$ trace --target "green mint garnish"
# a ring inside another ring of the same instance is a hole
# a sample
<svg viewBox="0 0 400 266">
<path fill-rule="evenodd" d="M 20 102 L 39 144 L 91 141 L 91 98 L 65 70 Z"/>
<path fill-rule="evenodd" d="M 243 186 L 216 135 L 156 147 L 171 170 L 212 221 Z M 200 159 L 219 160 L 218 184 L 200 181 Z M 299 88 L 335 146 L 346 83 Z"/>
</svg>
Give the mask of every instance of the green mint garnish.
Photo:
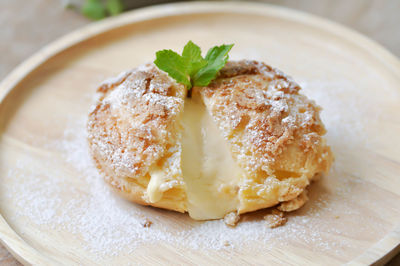
<svg viewBox="0 0 400 266">
<path fill-rule="evenodd" d="M 201 48 L 195 44 L 190 40 L 185 46 L 181 55 L 171 50 L 163 50 L 156 52 L 156 59 L 154 63 L 159 69 L 168 73 L 168 75 L 180 83 L 186 86 L 189 90 L 194 86 L 205 86 L 209 85 L 211 81 L 215 79 L 218 73 L 225 65 L 229 58 L 228 54 L 234 44 L 215 46 L 208 51 L 204 59 L 201 55 Z"/>
</svg>

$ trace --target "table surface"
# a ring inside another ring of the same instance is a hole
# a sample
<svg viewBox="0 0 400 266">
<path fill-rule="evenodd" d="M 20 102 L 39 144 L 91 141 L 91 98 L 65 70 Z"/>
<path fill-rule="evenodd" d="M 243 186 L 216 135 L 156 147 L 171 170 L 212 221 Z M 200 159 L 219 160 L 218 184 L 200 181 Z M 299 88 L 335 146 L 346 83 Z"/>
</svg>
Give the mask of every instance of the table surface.
<svg viewBox="0 0 400 266">
<path fill-rule="evenodd" d="M 2 0 L 0 4 L 0 35 L 2 40 L 0 44 L 0 53 L 2 57 L 0 64 L 0 80 L 4 78 L 11 70 L 28 57 L 45 45 L 71 31 L 91 22 L 82 16 L 78 12 L 64 8 L 63 3 L 67 0 L 18 0 L 8 1 Z M 400 0 L 355 0 L 351 1 L 343 0 L 332 1 L 328 0 L 260 0 L 264 2 L 284 6 L 312 13 L 338 22 L 356 30 L 366 35 L 380 43 L 397 56 L 400 57 L 400 17 L 398 13 L 400 9 Z M 17 260 L 0 244 L 0 265 L 21 265 Z M 400 265 L 400 253 L 387 264 L 390 265 Z M 79 4 L 80 0 L 73 0 Z"/>
</svg>

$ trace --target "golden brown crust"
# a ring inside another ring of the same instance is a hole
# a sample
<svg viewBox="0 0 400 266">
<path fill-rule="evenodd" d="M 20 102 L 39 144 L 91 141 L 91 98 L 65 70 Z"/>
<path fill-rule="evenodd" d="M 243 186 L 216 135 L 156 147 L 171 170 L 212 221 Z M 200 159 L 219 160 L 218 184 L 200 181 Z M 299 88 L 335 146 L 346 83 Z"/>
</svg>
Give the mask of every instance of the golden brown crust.
<svg viewBox="0 0 400 266">
<path fill-rule="evenodd" d="M 288 201 L 282 202 L 277 208 L 278 210 L 286 212 L 291 212 L 296 210 L 300 208 L 308 201 L 307 190 L 304 190 L 302 193 L 295 198 Z"/>
<path fill-rule="evenodd" d="M 171 181 L 170 193 L 165 193 L 164 199 L 152 205 L 159 207 L 171 209 L 183 212 L 185 208 L 183 204 L 178 204 L 174 201 L 185 201 L 186 196 L 180 170 L 180 149 L 178 144 L 176 131 L 178 126 L 177 120 L 182 110 L 186 89 L 181 85 L 174 82 L 165 74 L 152 65 L 147 65 L 129 72 L 124 73 L 117 78 L 101 85 L 98 90 L 101 95 L 93 111 L 89 114 L 88 127 L 88 138 L 91 151 L 99 169 L 104 174 L 106 181 L 112 185 L 118 192 L 128 199 L 144 205 L 149 204 L 145 197 L 145 191 L 150 179 L 150 170 L 155 167 L 163 167 L 168 177 L 165 181 Z"/>
<path fill-rule="evenodd" d="M 272 206 L 280 202 L 292 200 L 302 193 L 315 174 L 328 171 L 333 159 L 332 153 L 322 137 L 325 132 L 324 127 L 319 117 L 320 108 L 312 101 L 299 93 L 300 87 L 283 73 L 262 63 L 254 61 L 240 61 L 236 62 L 228 62 L 216 80 L 211 83 L 208 87 L 196 88 L 202 96 L 207 108 L 211 113 L 227 141 L 231 144 L 233 155 L 246 173 L 240 188 L 241 213 Z"/>
<path fill-rule="evenodd" d="M 207 87 L 193 89 L 193 95 L 200 95 L 207 109 L 223 135 L 230 145 L 234 158 L 245 173 L 239 185 L 238 194 L 240 202 L 237 213 L 243 213 L 280 204 L 282 210 L 292 210 L 304 204 L 307 199 L 301 196 L 315 175 L 329 170 L 333 156 L 323 137 L 325 129 L 319 117 L 320 108 L 312 101 L 299 93 L 300 87 L 283 73 L 262 63 L 254 61 L 228 62 L 216 79 Z M 97 166 L 104 175 L 107 182 L 112 186 L 124 197 L 137 203 L 184 212 L 187 211 L 186 202 L 186 190 L 181 168 L 180 115 L 183 111 L 186 92 L 184 86 L 178 84 L 154 66 L 150 64 L 122 74 L 117 78 L 102 85 L 98 90 L 100 97 L 95 107 L 89 116 L 88 127 L 88 138 L 91 151 Z M 161 169 L 165 175 L 163 196 L 158 202 L 150 202 L 147 191 L 153 169 Z"/>
</svg>

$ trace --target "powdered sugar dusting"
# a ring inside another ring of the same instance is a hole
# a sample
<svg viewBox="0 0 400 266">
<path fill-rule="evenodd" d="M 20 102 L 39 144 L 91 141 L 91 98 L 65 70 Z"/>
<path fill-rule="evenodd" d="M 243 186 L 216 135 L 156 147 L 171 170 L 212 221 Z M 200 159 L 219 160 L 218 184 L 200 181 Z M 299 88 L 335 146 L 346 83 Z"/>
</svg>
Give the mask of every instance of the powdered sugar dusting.
<svg viewBox="0 0 400 266">
<path fill-rule="evenodd" d="M 362 209 L 357 204 L 368 206 L 375 202 L 368 192 L 368 185 L 359 178 L 345 174 L 341 164 L 344 159 L 338 158 L 331 173 L 310 188 L 310 201 L 300 210 L 290 215 L 287 225 L 273 229 L 268 229 L 262 217 L 265 213 L 244 215 L 236 228 L 227 227 L 222 220 L 199 222 L 193 221 L 185 215 L 137 205 L 123 200 L 106 185 L 94 165 L 88 152 L 85 114 L 78 119 L 72 117 L 65 127 L 64 135 L 61 140 L 46 143 L 46 148 L 64 155 L 60 157 L 50 155 L 46 163 L 37 164 L 34 158 L 21 156 L 18 162 L 7 172 L 3 196 L 14 214 L 8 218 L 13 221 L 23 218 L 28 220 L 32 225 L 50 230 L 66 232 L 76 237 L 88 253 L 100 259 L 106 256 L 122 256 L 134 252 L 141 245 L 155 245 L 160 242 L 179 247 L 207 252 L 227 249 L 239 252 L 247 247 L 267 253 L 274 249 L 284 250 L 290 246 L 298 246 L 323 254 L 329 254 L 341 260 L 349 259 L 350 249 L 357 253 L 369 245 L 367 241 L 355 246 L 351 239 L 362 234 L 372 239 L 386 233 L 381 229 L 389 227 L 381 220 L 363 216 Z M 308 91 L 326 110 L 324 121 L 328 128 L 330 143 L 346 129 L 350 139 L 345 144 L 362 145 L 363 140 L 355 138 L 364 127 L 363 121 L 356 121 L 355 131 L 350 131 L 339 118 L 343 115 L 341 104 L 325 98 L 328 93 L 334 99 L 339 97 L 333 91 Z M 306 90 L 310 87 L 321 89 L 325 84 L 304 83 Z M 363 112 L 362 107 L 353 105 L 357 112 Z M 142 225 L 147 221 L 153 222 L 149 228 Z M 349 225 L 361 223 L 365 226 L 361 227 Z M 47 171 L 42 169 L 56 169 L 60 170 Z"/>
<path fill-rule="evenodd" d="M 369 114 L 369 110 L 372 106 L 368 95 L 360 93 L 359 90 L 351 81 L 343 79 L 329 80 L 313 80 L 301 79 L 299 83 L 303 89 L 302 92 L 315 101 L 319 105 L 323 107 L 321 114 L 321 118 L 328 130 L 327 137 L 333 140 L 342 140 L 343 137 L 350 138 L 348 144 L 352 146 L 357 145 L 365 146 L 372 139 L 367 137 L 365 130 L 366 124 L 365 119 L 360 121 L 360 117 L 368 117 L 377 120 L 380 114 L 379 110 L 373 111 L 373 116 Z M 378 101 L 379 97 L 373 100 Z"/>
<path fill-rule="evenodd" d="M 158 210 L 150 209 L 124 201 L 114 194 L 99 175 L 91 160 L 86 143 L 85 120 L 83 119 L 66 127 L 63 141 L 53 144 L 65 154 L 64 161 L 75 169 L 74 175 L 82 182 L 84 193 L 66 184 L 66 179 L 55 178 L 50 175 L 45 177 L 45 183 L 42 176 L 26 173 L 25 165 L 30 162 L 22 162 L 9 172 L 8 179 L 20 175 L 25 175 L 25 181 L 19 186 L 14 186 L 8 193 L 17 203 L 18 212 L 16 217 L 26 216 L 35 224 L 48 226 L 54 230 L 64 230 L 80 236 L 83 240 L 88 251 L 99 256 L 117 255 L 122 251 L 133 252 L 138 245 L 155 243 L 161 241 L 174 245 L 184 246 L 191 249 L 217 250 L 222 249 L 234 249 L 241 248 L 255 241 L 264 243 L 258 249 L 267 250 L 286 242 L 295 242 L 311 244 L 321 250 L 327 250 L 340 254 L 342 249 L 347 248 L 350 244 L 343 240 L 337 241 L 327 240 L 325 233 L 312 229 L 316 226 L 320 227 L 319 205 L 325 205 L 320 209 L 331 210 L 330 203 L 321 199 L 314 199 L 315 207 L 310 209 L 307 216 L 292 216 L 286 226 L 274 229 L 267 228 L 263 219 L 246 220 L 239 223 L 236 228 L 228 228 L 222 220 L 202 222 L 194 222 L 189 220 L 186 215 L 163 212 L 164 219 L 174 219 L 181 218 L 189 224 L 178 231 L 169 227 L 163 223 L 158 222 Z M 146 219 L 153 221 L 153 226 L 146 228 L 142 226 Z M 62 194 L 67 188 L 69 197 L 66 201 Z M 337 233 L 342 233 L 338 228 Z"/>
</svg>

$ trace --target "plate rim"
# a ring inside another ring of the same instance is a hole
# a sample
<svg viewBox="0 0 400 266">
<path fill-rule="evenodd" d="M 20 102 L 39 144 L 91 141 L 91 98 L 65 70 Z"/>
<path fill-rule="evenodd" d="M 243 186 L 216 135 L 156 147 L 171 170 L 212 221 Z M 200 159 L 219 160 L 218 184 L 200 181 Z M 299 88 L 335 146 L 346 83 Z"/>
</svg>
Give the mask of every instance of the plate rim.
<svg viewBox="0 0 400 266">
<path fill-rule="evenodd" d="M 216 13 L 221 12 L 225 13 L 256 14 L 267 16 L 273 16 L 298 22 L 331 33 L 338 35 L 343 39 L 347 40 L 363 49 L 374 51 L 374 57 L 393 72 L 395 76 L 400 77 L 400 60 L 393 54 L 381 45 L 358 32 L 336 22 L 301 11 L 265 3 L 245 2 L 214 2 L 196 1 L 192 2 L 171 3 L 141 8 L 126 12 L 118 16 L 91 23 L 63 36 L 48 44 L 20 64 L 3 79 L 0 84 L 0 105 L 2 105 L 8 94 L 36 69 L 44 64 L 49 60 L 63 51 L 79 44 L 96 36 L 124 26 L 159 18 L 192 14 Z M 0 212 L 0 241 L 15 258 L 24 265 L 53 265 L 60 262 L 44 256 L 38 251 L 27 243 L 12 229 Z M 397 254 L 400 250 L 400 221 L 393 230 L 347 264 L 353 265 L 366 264 L 384 264 Z"/>
</svg>

